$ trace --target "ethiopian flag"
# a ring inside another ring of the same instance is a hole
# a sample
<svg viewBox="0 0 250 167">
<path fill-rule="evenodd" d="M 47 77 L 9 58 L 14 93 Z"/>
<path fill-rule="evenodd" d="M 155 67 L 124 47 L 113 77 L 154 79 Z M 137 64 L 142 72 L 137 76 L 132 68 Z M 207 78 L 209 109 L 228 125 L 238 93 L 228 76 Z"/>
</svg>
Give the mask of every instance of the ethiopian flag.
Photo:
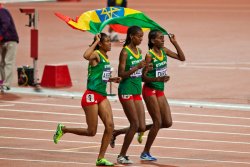
<svg viewBox="0 0 250 167">
<path fill-rule="evenodd" d="M 62 19 L 64 21 L 70 26 L 75 29 L 77 29 L 83 31 L 89 31 L 90 33 L 97 34 L 101 32 L 103 32 L 102 31 L 106 25 L 110 25 L 116 32 L 125 33 L 127 32 L 128 27 L 136 25 L 140 27 L 144 30 L 149 30 L 156 29 L 160 30 L 163 34 L 167 35 L 168 34 L 166 30 L 143 13 L 140 11 L 129 8 L 117 7 L 109 7 L 105 8 L 93 10 L 92 10 L 85 12 L 78 17 L 74 21 L 71 17 L 65 16 L 59 13 L 55 13 L 55 15 Z"/>
</svg>

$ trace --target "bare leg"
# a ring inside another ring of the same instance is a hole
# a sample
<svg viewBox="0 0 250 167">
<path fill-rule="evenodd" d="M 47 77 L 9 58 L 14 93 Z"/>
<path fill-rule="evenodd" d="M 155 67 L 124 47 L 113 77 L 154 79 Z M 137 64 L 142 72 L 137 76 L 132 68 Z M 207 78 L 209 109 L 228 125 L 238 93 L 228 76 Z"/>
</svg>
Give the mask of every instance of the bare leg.
<svg viewBox="0 0 250 167">
<path fill-rule="evenodd" d="M 160 128 L 168 128 L 172 126 L 172 119 L 170 107 L 167 100 L 165 96 L 160 96 L 162 97 L 158 97 L 158 102 L 160 107 L 161 117 L 162 123 L 162 127 Z"/>
<path fill-rule="evenodd" d="M 135 103 L 136 111 L 138 116 L 139 122 L 139 127 L 137 132 L 144 132 L 146 128 L 145 125 L 145 110 L 143 104 L 141 100 L 135 100 L 134 103 Z"/>
<path fill-rule="evenodd" d="M 144 148 L 143 152 L 149 153 L 150 151 L 150 149 L 157 135 L 162 123 L 161 120 L 160 108 L 158 103 L 157 98 L 154 94 L 153 96 L 145 96 L 143 97 L 147 107 L 149 113 L 152 119 L 153 123 L 154 124 L 148 125 L 147 124 L 147 128 L 151 128 L 150 129 L 147 139 L 146 144 Z"/>
<path fill-rule="evenodd" d="M 109 101 L 106 99 L 99 104 L 99 112 L 98 112 L 101 119 L 104 124 L 105 128 L 104 133 L 102 139 L 101 145 L 98 157 L 98 159 L 104 158 L 104 156 L 110 141 L 112 136 L 113 128 L 114 130 L 113 117 L 111 107 Z"/>
<path fill-rule="evenodd" d="M 125 136 L 122 147 L 120 154 L 120 155 L 125 156 L 130 145 L 133 139 L 134 135 L 137 131 L 139 126 L 139 121 L 138 116 L 137 114 L 135 105 L 133 100 L 128 100 L 126 101 L 122 101 L 121 103 L 123 107 L 125 114 L 127 117 L 130 123 L 130 126 L 125 135 Z"/>
<path fill-rule="evenodd" d="M 145 125 L 145 112 L 144 107 L 142 101 L 138 100 L 136 100 L 135 102 L 134 100 L 136 110 L 139 120 L 139 126 L 137 132 L 144 132 L 146 128 Z M 127 132 L 129 129 L 129 127 L 121 129 L 117 130 L 114 130 L 113 135 L 115 137 L 121 134 L 123 134 L 127 133 Z"/>
<path fill-rule="evenodd" d="M 88 126 L 87 128 L 70 128 L 66 127 L 66 126 L 62 128 L 63 133 L 72 133 L 77 135 L 88 136 L 95 136 L 97 130 L 98 120 L 98 106 L 97 104 L 85 107 L 84 108 L 85 113 L 86 117 L 86 121 Z"/>
</svg>

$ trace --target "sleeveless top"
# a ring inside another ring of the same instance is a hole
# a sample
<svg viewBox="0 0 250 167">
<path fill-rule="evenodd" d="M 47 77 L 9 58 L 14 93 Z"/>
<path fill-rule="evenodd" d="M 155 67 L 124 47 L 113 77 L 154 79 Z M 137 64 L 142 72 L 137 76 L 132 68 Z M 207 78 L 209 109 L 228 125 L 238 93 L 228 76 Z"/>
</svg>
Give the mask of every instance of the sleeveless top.
<svg viewBox="0 0 250 167">
<path fill-rule="evenodd" d="M 141 75 L 142 77 L 142 69 L 139 69 L 136 71 L 127 78 L 121 80 L 121 81 L 118 88 L 118 94 L 121 95 L 137 95 L 141 94 L 142 90 L 142 86 L 141 84 L 142 80 Z M 125 71 L 129 71 L 132 68 L 138 65 L 142 60 L 142 56 L 138 48 L 137 49 L 138 54 L 137 55 L 132 52 L 134 51 L 130 50 L 126 45 L 125 48 L 127 53 L 127 57 L 126 62 Z"/>
<path fill-rule="evenodd" d="M 111 69 L 109 60 L 98 50 L 97 51 L 97 52 L 100 58 L 100 62 L 95 66 L 88 65 L 88 76 L 87 85 L 87 89 L 90 90 L 94 91 L 104 96 L 107 96 L 107 90 L 106 92 L 107 83 L 109 79 L 111 76 Z"/>
<path fill-rule="evenodd" d="M 162 48 L 161 51 L 161 57 L 155 54 L 151 48 L 149 51 L 149 55 L 150 54 L 152 59 L 151 63 L 153 64 L 153 70 L 149 71 L 148 70 L 147 76 L 152 78 L 156 77 L 160 77 L 168 75 L 167 74 L 167 56 L 164 50 Z M 144 84 L 149 87 L 154 89 L 163 91 L 164 89 L 164 82 L 149 82 Z"/>
</svg>

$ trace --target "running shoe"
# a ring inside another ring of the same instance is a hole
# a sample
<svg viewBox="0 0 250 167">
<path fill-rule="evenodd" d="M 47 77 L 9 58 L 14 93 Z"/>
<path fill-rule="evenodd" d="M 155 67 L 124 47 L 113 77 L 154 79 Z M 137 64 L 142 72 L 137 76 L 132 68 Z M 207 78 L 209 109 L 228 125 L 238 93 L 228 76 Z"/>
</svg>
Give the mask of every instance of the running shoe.
<svg viewBox="0 0 250 167">
<path fill-rule="evenodd" d="M 143 138 L 144 132 L 138 132 L 137 135 L 138 133 L 137 140 L 140 144 L 141 144 L 143 140 Z"/>
<path fill-rule="evenodd" d="M 141 160 L 151 161 L 155 161 L 158 159 L 150 155 L 150 153 L 142 153 L 140 157 Z"/>
<path fill-rule="evenodd" d="M 54 143 L 57 144 L 60 139 L 63 135 L 64 134 L 62 130 L 62 127 L 64 127 L 64 125 L 59 123 L 57 127 L 56 131 L 53 137 Z"/>
<path fill-rule="evenodd" d="M 115 146 L 115 142 L 116 138 L 112 133 L 112 139 L 111 137 L 110 144 L 111 148 L 114 148 Z"/>
<path fill-rule="evenodd" d="M 108 160 L 104 158 L 100 158 L 102 159 L 96 160 L 96 166 L 114 166 L 114 164 L 113 163 L 108 161 Z"/>
<path fill-rule="evenodd" d="M 130 160 L 129 160 L 128 156 L 124 156 L 118 155 L 117 160 L 118 163 L 121 164 L 131 164 L 134 162 Z"/>
</svg>

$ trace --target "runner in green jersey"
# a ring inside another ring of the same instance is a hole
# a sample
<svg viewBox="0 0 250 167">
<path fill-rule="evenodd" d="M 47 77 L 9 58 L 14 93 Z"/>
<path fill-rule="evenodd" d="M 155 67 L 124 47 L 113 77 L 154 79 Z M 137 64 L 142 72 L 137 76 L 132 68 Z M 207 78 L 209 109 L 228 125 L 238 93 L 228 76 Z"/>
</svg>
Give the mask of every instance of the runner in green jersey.
<svg viewBox="0 0 250 167">
<path fill-rule="evenodd" d="M 99 63 L 95 66 L 94 66 L 90 64 L 89 63 L 88 72 L 87 89 L 90 90 L 94 91 L 104 96 L 107 96 L 106 88 L 107 86 L 107 82 L 109 81 L 111 74 L 111 69 L 109 60 L 98 50 L 95 51 L 98 53 L 100 59 Z"/>
<path fill-rule="evenodd" d="M 77 135 L 88 136 L 95 136 L 97 131 L 98 121 L 98 115 L 103 122 L 105 128 L 99 153 L 98 157 L 96 161 L 96 166 L 113 166 L 115 165 L 104 158 L 105 153 L 111 139 L 114 126 L 112 112 L 109 100 L 105 97 L 107 96 L 106 89 L 107 82 L 120 82 L 121 78 L 119 77 L 110 78 L 110 64 L 108 59 L 107 52 L 111 50 L 111 44 L 110 39 L 106 34 L 102 33 L 95 36 L 94 42 L 92 44 L 85 52 L 83 56 L 85 59 L 89 61 L 87 89 L 82 97 L 82 108 L 84 109 L 86 117 L 87 128 L 73 128 L 67 127 L 59 123 L 53 138 L 55 143 L 57 144 L 60 138 L 66 133 L 72 133 Z"/>
<path fill-rule="evenodd" d="M 142 80 L 141 78 L 142 74 L 142 69 L 138 69 L 128 77 L 122 80 L 119 85 L 118 89 L 118 93 L 120 96 L 133 95 L 140 95 L 142 91 L 141 92 L 142 86 L 141 84 Z M 142 60 L 142 54 L 141 56 L 140 51 L 137 47 L 137 55 L 127 46 L 125 46 L 124 49 L 126 52 L 127 56 L 125 68 L 125 72 L 137 67 Z"/>
<path fill-rule="evenodd" d="M 143 160 L 154 161 L 158 159 L 150 155 L 150 149 L 155 139 L 160 128 L 168 128 L 172 126 L 172 119 L 169 105 L 164 93 L 164 83 L 169 80 L 169 76 L 167 76 L 167 56 L 181 61 L 185 61 L 185 57 L 183 52 L 178 44 L 176 40 L 175 35 L 171 34 L 169 36 L 170 41 L 176 49 L 177 53 L 174 52 L 165 47 L 164 46 L 164 35 L 160 31 L 156 30 L 149 31 L 148 40 L 149 52 L 147 53 L 145 58 L 147 64 L 151 64 L 151 69 L 147 68 L 148 66 L 143 70 L 143 74 L 142 78 L 145 83 L 143 87 L 143 98 L 146 104 L 149 113 L 152 119 L 153 123 L 154 124 L 146 125 L 146 130 L 150 130 L 147 139 L 146 144 L 142 153 L 140 157 Z M 143 134 L 139 134 L 140 137 Z"/>
<path fill-rule="evenodd" d="M 126 155 L 128 149 L 136 132 L 143 132 L 145 129 L 145 114 L 144 107 L 142 102 L 141 93 L 142 86 L 141 85 L 141 81 L 142 69 L 145 65 L 145 60 L 142 61 L 141 50 L 136 47 L 141 43 L 143 36 L 143 32 L 141 28 L 137 26 L 133 26 L 128 29 L 127 33 L 127 37 L 123 48 L 120 54 L 119 61 L 118 74 L 122 79 L 118 89 L 119 99 L 123 107 L 123 109 L 130 123 L 130 127 L 114 131 L 112 140 L 111 141 L 111 147 L 114 147 L 114 142 L 117 135 L 121 134 L 125 134 L 125 136 L 121 151 L 117 158 L 117 162 L 121 164 L 129 164 L 134 163 Z"/>
</svg>

